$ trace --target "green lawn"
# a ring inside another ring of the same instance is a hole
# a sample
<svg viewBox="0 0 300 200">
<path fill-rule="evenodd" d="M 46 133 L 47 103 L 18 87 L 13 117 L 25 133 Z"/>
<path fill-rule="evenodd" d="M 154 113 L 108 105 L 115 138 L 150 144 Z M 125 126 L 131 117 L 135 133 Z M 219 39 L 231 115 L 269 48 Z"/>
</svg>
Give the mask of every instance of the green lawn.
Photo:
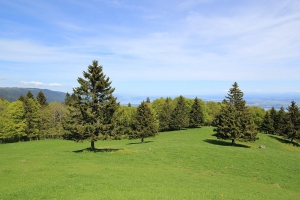
<svg viewBox="0 0 300 200">
<path fill-rule="evenodd" d="M 235 147 L 229 146 L 230 141 L 219 141 L 212 137 L 212 128 L 204 128 L 162 133 L 156 138 L 147 138 L 145 144 L 139 144 L 139 140 L 101 141 L 95 142 L 98 152 L 80 151 L 89 146 L 88 142 L 82 143 L 60 140 L 48 140 L 20 143 L 0 144 L 0 199 L 150 199 L 285 199 L 300 199 L 300 148 L 283 142 L 279 138 L 268 135 L 259 134 L 260 139 L 254 143 L 241 143 Z M 258 145 L 265 145 L 267 149 L 259 149 Z"/>
</svg>

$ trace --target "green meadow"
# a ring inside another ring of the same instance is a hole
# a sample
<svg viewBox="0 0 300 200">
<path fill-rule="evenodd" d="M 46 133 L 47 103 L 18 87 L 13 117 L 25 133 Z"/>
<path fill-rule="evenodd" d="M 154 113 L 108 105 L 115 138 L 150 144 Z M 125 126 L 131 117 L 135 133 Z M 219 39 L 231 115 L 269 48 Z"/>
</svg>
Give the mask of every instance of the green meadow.
<svg viewBox="0 0 300 200">
<path fill-rule="evenodd" d="M 230 146 L 230 141 L 218 140 L 212 136 L 212 127 L 202 128 L 160 133 L 156 138 L 146 138 L 146 143 L 140 144 L 140 140 L 99 141 L 95 143 L 97 151 L 89 151 L 85 149 L 91 145 L 87 142 L 79 143 L 63 140 L 46 140 L 4 144 L 0 145 L 0 199 L 116 199 L 267 199 L 300 199 L 300 147 L 294 146 L 277 136 L 262 134 L 257 135 L 260 139 L 254 143 L 239 143 L 235 147 Z M 258 145 L 265 145 L 267 149 L 260 149 Z"/>
</svg>

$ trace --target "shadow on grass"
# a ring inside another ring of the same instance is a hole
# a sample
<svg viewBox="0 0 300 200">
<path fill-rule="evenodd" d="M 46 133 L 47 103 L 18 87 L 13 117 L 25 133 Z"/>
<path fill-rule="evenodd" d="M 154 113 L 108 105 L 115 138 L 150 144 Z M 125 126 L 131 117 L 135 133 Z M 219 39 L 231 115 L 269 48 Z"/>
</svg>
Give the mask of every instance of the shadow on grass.
<svg viewBox="0 0 300 200">
<path fill-rule="evenodd" d="M 232 146 L 231 142 L 227 142 L 222 140 L 206 139 L 202 141 L 204 141 L 205 142 L 216 145 L 223 146 L 229 146 L 236 147 L 247 148 L 251 148 L 251 147 L 246 145 L 240 144 L 234 144 L 236 145 Z"/>
<path fill-rule="evenodd" d="M 144 141 L 144 143 L 138 142 L 129 143 L 126 145 L 133 145 L 138 144 L 142 144 L 154 142 L 155 141 Z"/>
<path fill-rule="evenodd" d="M 286 144 L 292 144 L 293 146 L 300 147 L 300 145 L 297 143 L 293 141 L 292 143 L 290 140 L 278 137 L 279 136 L 269 135 L 269 137 L 275 139 L 280 142 Z"/>
<path fill-rule="evenodd" d="M 90 152 L 98 153 L 113 152 L 119 151 L 121 149 L 107 148 L 100 149 L 98 148 L 93 149 L 91 148 L 86 148 L 84 149 L 72 151 L 75 153 Z"/>
</svg>

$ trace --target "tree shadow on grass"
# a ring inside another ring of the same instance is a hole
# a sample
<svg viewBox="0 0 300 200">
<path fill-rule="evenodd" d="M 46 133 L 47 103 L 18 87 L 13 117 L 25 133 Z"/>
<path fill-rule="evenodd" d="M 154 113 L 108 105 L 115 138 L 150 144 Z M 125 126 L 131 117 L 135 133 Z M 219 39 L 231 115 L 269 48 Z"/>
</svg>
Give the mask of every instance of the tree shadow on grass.
<svg viewBox="0 0 300 200">
<path fill-rule="evenodd" d="M 236 145 L 232 146 L 231 142 L 227 142 L 222 140 L 206 139 L 202 141 L 204 141 L 205 142 L 216 145 L 223 146 L 229 146 L 236 147 L 247 148 L 251 148 L 251 147 L 246 145 L 240 144 L 234 144 Z"/>
<path fill-rule="evenodd" d="M 80 150 L 76 150 L 72 152 L 76 153 L 89 152 L 99 153 L 112 152 L 120 151 L 119 150 L 121 149 L 107 148 L 99 148 L 101 149 L 97 148 L 93 149 L 89 147 L 89 148 L 82 149 Z"/>
<path fill-rule="evenodd" d="M 126 145 L 133 145 L 138 144 L 142 144 L 154 142 L 155 141 L 144 141 L 144 143 L 138 142 L 129 143 Z"/>
<path fill-rule="evenodd" d="M 279 136 L 269 135 L 269 137 L 275 139 L 280 142 L 286 144 L 292 144 L 293 146 L 300 147 L 300 145 L 296 142 L 293 141 L 292 143 L 290 140 L 278 137 Z"/>
</svg>

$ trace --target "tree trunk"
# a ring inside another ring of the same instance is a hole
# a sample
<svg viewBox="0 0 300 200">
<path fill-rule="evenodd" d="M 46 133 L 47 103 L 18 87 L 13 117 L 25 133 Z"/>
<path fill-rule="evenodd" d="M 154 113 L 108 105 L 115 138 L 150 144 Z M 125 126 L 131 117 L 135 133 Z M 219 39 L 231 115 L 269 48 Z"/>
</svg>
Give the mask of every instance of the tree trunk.
<svg viewBox="0 0 300 200">
<path fill-rule="evenodd" d="M 91 149 L 94 150 L 95 149 L 94 142 L 92 139 L 91 144 Z"/>
<path fill-rule="evenodd" d="M 293 138 L 294 140 L 293 136 L 291 139 L 291 143 L 293 143 Z"/>
<path fill-rule="evenodd" d="M 231 145 L 234 146 L 235 144 L 235 139 L 232 139 L 232 141 Z"/>
<path fill-rule="evenodd" d="M 141 143 L 144 143 L 144 137 L 141 138 Z"/>
</svg>

